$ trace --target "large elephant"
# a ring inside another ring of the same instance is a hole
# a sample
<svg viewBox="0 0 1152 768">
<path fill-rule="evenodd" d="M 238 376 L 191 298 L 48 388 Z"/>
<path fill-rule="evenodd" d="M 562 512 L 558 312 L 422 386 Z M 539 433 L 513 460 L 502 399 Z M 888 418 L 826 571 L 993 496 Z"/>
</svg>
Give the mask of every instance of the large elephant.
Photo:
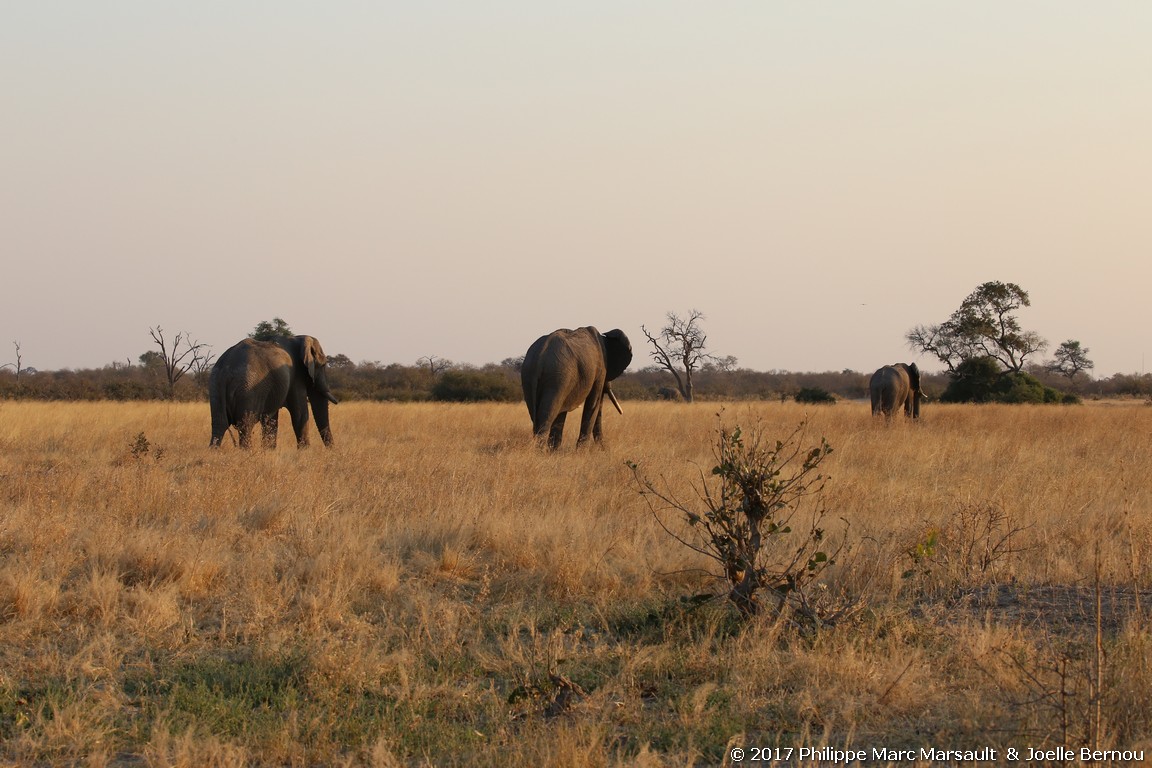
<svg viewBox="0 0 1152 768">
<path fill-rule="evenodd" d="M 533 425 L 534 435 L 539 439 L 547 435 L 548 448 L 555 449 L 560 445 L 567 413 L 583 404 L 580 432 L 577 445 L 584 443 L 591 435 L 597 443 L 602 442 L 601 415 L 603 398 L 606 394 L 618 411 L 622 413 L 619 403 L 612 392 L 609 383 L 620 375 L 632 360 L 632 347 L 626 334 L 617 328 L 603 335 L 593 326 L 574 329 L 560 329 L 538 339 L 527 351 L 521 369 L 521 378 L 525 400 Z"/>
<path fill-rule="evenodd" d="M 222 353 L 210 373 L 209 385 L 212 431 L 210 446 L 218 447 L 229 426 L 237 426 L 240 447 L 248 449 L 254 424 L 260 421 L 265 447 L 274 448 L 276 443 L 279 409 L 288 408 L 299 448 L 307 445 L 308 402 L 310 403 L 321 438 L 326 446 L 332 446 L 333 440 L 330 426 L 328 404 L 338 402 L 329 389 L 326 372 L 327 359 L 318 340 L 306 334 L 272 341 L 243 340 Z"/>
<path fill-rule="evenodd" d="M 921 387 L 921 375 L 916 363 L 907 364 L 899 363 L 882 367 L 875 372 L 870 381 L 871 408 L 874 416 L 882 414 L 889 419 L 902 407 L 906 417 L 919 418 L 921 401 L 924 397 Z"/>
</svg>

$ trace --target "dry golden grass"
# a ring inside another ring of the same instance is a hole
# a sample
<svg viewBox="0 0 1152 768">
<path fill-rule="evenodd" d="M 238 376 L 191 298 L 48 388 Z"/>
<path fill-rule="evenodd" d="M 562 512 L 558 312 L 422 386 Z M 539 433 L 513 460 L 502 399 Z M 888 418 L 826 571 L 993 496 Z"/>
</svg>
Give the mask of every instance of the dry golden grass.
<svg viewBox="0 0 1152 768">
<path fill-rule="evenodd" d="M 210 452 L 207 405 L 0 403 L 0 758 L 20 764 L 150 765 L 520 765 L 571 766 L 720 764 L 731 746 L 948 747 L 1075 745 L 1152 748 L 1146 698 L 1152 679 L 1152 638 L 1146 618 L 1152 564 L 1152 408 L 1141 406 L 1027 407 L 930 405 L 920 424 L 873 422 L 865 405 L 727 404 L 721 418 L 785 437 L 806 417 L 809 440 L 826 437 L 835 451 L 827 463 L 830 535 L 847 549 L 826 580 L 829 590 L 860 605 L 852 620 L 812 632 L 769 617 L 742 626 L 723 602 L 692 608 L 677 599 L 714 588 L 706 561 L 664 534 L 637 492 L 627 459 L 686 498 L 712 464 L 718 404 L 625 403 L 625 417 L 605 414 L 606 449 L 573 450 L 574 424 L 563 449 L 551 456 L 530 444 L 528 417 L 520 405 L 348 404 L 333 410 L 336 448 L 241 452 L 230 444 Z"/>
</svg>

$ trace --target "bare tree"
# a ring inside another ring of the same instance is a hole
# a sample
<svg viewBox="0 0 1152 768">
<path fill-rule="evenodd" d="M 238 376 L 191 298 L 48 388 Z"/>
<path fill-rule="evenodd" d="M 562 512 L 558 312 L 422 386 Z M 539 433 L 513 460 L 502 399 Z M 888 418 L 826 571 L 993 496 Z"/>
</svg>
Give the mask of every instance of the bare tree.
<svg viewBox="0 0 1152 768">
<path fill-rule="evenodd" d="M 213 355 L 207 351 L 208 345 L 192 340 L 187 332 L 177 333 L 172 341 L 171 349 L 168 348 L 163 329 L 159 325 L 148 329 L 159 349 L 168 385 L 170 398 L 174 397 L 175 384 L 190 370 L 201 370 L 208 365 Z"/>
<path fill-rule="evenodd" d="M 193 358 L 189 367 L 192 373 L 194 379 L 198 384 L 206 386 L 216 354 L 207 350 L 202 350 L 201 353 Z"/>
<path fill-rule="evenodd" d="M 16 341 L 12 341 L 15 348 L 15 354 L 16 360 L 15 364 L 7 363 L 0 365 L 0 368 L 9 367 L 13 367 L 15 372 L 16 383 L 19 383 L 21 372 L 23 371 L 22 364 L 21 345 Z"/>
<path fill-rule="evenodd" d="M 453 367 L 454 363 L 450 360 L 445 359 L 435 355 L 429 355 L 418 358 L 414 363 L 419 367 L 426 367 L 434 376 Z"/>
<path fill-rule="evenodd" d="M 642 330 L 653 348 L 650 355 L 659 367 L 672 374 L 682 397 L 687 402 L 693 402 L 694 395 L 693 374 L 708 362 L 718 359 L 714 356 L 705 352 L 707 338 L 698 321 L 706 319 L 702 312 L 693 308 L 684 319 L 671 311 L 666 316 L 667 323 L 655 336 L 642 325 Z"/>
</svg>

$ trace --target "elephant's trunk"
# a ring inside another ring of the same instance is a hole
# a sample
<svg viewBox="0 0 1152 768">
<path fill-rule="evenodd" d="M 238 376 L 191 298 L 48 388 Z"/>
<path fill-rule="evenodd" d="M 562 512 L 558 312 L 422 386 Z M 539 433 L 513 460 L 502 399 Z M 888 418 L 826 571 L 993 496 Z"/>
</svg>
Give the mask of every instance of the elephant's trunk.
<svg viewBox="0 0 1152 768">
<path fill-rule="evenodd" d="M 606 394 L 617 411 L 622 415 L 622 410 L 620 405 L 616 397 L 609 386 L 606 383 L 605 388 L 605 394 Z"/>
</svg>

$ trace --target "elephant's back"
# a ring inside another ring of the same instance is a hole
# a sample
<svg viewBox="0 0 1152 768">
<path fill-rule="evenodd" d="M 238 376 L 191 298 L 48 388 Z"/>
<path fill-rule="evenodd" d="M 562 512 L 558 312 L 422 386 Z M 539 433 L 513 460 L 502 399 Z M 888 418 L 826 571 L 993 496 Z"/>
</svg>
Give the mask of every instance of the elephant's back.
<svg viewBox="0 0 1152 768">
<path fill-rule="evenodd" d="M 538 339 L 529 349 L 522 371 L 522 379 L 530 413 L 535 419 L 541 411 L 570 411 L 583 404 L 598 381 L 604 377 L 603 353 L 594 335 L 584 328 L 574 330 L 560 329 Z"/>
<path fill-rule="evenodd" d="M 294 364 L 292 356 L 276 343 L 248 339 L 244 339 L 221 354 L 210 375 L 209 383 L 210 397 L 226 403 L 229 411 L 274 410 L 281 406 L 290 385 Z"/>
</svg>

